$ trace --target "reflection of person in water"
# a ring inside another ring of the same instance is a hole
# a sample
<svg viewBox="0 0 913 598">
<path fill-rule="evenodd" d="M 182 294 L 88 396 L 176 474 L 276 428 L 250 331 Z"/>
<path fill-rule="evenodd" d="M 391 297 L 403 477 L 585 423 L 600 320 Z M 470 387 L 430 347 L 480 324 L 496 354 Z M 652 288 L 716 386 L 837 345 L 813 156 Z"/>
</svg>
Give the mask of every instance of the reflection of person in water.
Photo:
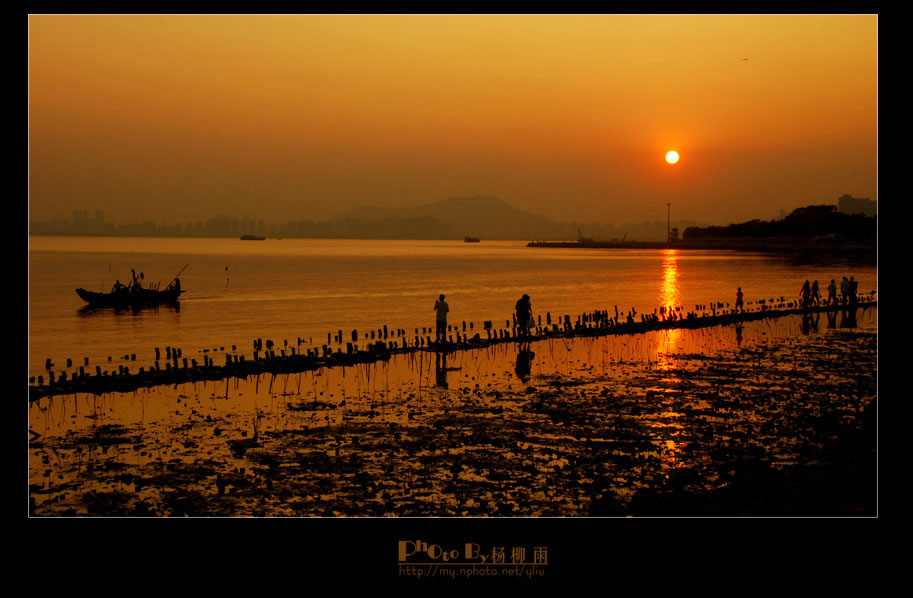
<svg viewBox="0 0 913 598">
<path fill-rule="evenodd" d="M 740 347 L 742 342 L 743 324 L 740 322 L 736 322 L 735 327 L 737 345 Z"/>
<path fill-rule="evenodd" d="M 446 378 L 446 373 L 447 369 L 446 362 L 446 355 L 440 353 L 436 353 L 436 362 L 435 366 L 436 382 L 435 381 L 436 386 L 443 388 L 447 388 L 448 386 Z"/>
<path fill-rule="evenodd" d="M 802 318 L 801 331 L 804 335 L 808 335 L 811 331 L 818 332 L 819 326 L 819 314 L 804 313 Z"/>
<path fill-rule="evenodd" d="M 826 313 L 827 319 L 827 329 L 835 329 L 836 325 L 837 311 L 828 311 L 824 313 Z"/>
<path fill-rule="evenodd" d="M 530 351 L 528 344 L 522 344 L 518 353 L 515 368 L 515 372 L 517 376 L 521 381 L 526 382 L 531 378 L 531 371 L 532 361 L 535 356 L 535 353 Z"/>
<path fill-rule="evenodd" d="M 848 309 L 841 309 L 841 318 L 839 326 L 841 328 L 850 328 L 854 329 L 857 327 L 856 318 L 856 309 L 851 307 Z"/>
</svg>

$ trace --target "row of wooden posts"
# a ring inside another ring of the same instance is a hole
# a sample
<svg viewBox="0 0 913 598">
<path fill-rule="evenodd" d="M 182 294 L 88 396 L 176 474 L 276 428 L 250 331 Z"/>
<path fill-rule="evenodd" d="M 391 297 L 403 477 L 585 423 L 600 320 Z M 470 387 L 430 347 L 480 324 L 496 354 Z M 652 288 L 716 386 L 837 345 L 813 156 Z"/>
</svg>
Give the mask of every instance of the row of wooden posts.
<svg viewBox="0 0 913 598">
<path fill-rule="evenodd" d="M 393 328 L 385 326 L 360 333 L 355 328 L 350 332 L 350 340 L 344 340 L 343 330 L 327 333 L 327 343 L 319 347 L 305 347 L 303 351 L 300 345 L 313 343 L 313 339 L 297 338 L 297 344 L 290 347 L 287 338 L 278 352 L 273 340 L 258 338 L 253 341 L 253 361 L 300 355 L 312 358 L 329 357 L 335 354 L 353 354 L 359 352 L 358 340 L 369 341 L 365 349 L 368 353 L 383 350 L 432 347 L 437 344 L 430 334 L 435 330 L 430 327 L 414 328 L 411 342 L 404 328 Z M 546 313 L 544 326 L 541 314 L 536 319 L 536 334 L 567 332 L 583 329 L 603 329 L 625 324 L 635 324 L 637 315 L 641 323 L 646 325 L 675 320 L 692 320 L 732 313 L 728 304 L 716 302 L 696 305 L 695 310 L 682 313 L 682 307 L 662 307 L 655 309 L 653 314 L 639 314 L 633 309 L 622 315 L 615 306 L 614 315 L 607 310 L 598 310 L 578 315 L 573 323 L 570 315 L 566 314 L 553 323 L 551 313 Z M 485 336 L 475 331 L 475 323 L 462 321 L 460 325 L 448 325 L 447 343 L 454 346 L 475 341 L 496 341 L 515 338 L 520 335 L 515 314 L 511 320 L 506 320 L 503 328 L 495 329 L 492 320 L 483 321 L 482 328 Z M 163 361 L 160 347 L 154 347 L 155 361 L 149 371 L 196 368 L 198 366 L 211 367 L 216 364 L 209 355 L 210 349 L 202 349 L 202 365 L 198 360 L 184 357 L 181 348 L 165 346 Z M 794 309 L 798 303 L 773 299 L 755 302 L 757 309 L 748 311 L 763 312 L 778 309 Z M 66 359 L 66 369 L 55 376 L 53 360 L 47 358 L 45 364 L 49 384 L 67 380 L 69 369 L 73 367 L 72 359 Z M 99 377 L 132 375 L 129 366 L 119 365 L 116 371 L 103 370 L 100 365 L 95 365 L 95 375 Z M 225 353 L 225 366 L 245 362 L 245 355 L 237 355 L 237 345 L 231 345 L 231 353 Z M 84 363 L 69 375 L 70 380 L 89 376 L 89 358 L 84 356 Z M 44 375 L 29 377 L 29 384 L 44 385 Z M 875 294 L 860 296 L 860 303 L 872 303 Z M 136 362 L 136 354 L 123 355 L 123 361 Z M 216 352 L 226 350 L 223 346 L 211 351 Z M 138 373 L 143 374 L 145 369 L 140 366 Z M 112 357 L 108 356 L 107 361 L 112 363 Z M 392 337 L 398 339 L 387 342 Z"/>
</svg>

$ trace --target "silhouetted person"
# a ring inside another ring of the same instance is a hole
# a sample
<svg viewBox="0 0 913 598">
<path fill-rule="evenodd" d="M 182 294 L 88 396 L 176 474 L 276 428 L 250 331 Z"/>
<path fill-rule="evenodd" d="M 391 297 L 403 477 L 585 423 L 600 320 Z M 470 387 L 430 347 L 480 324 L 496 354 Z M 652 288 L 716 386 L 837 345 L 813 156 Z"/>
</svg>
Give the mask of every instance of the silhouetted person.
<svg viewBox="0 0 913 598">
<path fill-rule="evenodd" d="M 515 306 L 517 325 L 520 336 L 528 336 L 530 327 L 529 324 L 532 317 L 531 301 L 529 295 L 525 294 L 517 301 Z"/>
<path fill-rule="evenodd" d="M 135 290 L 139 290 L 143 287 L 140 281 L 143 277 L 143 273 L 141 272 L 138 278 L 134 269 L 131 269 L 132 281 L 130 284 L 129 288 L 131 291 Z"/>
<path fill-rule="evenodd" d="M 127 287 L 121 283 L 120 282 L 118 278 L 114 284 L 111 291 L 113 293 L 120 293 L 125 291 Z"/>
<path fill-rule="evenodd" d="M 807 308 L 809 306 L 811 293 L 810 284 L 808 280 L 806 280 L 801 289 L 799 294 L 800 298 L 800 304 L 803 309 Z"/>
<path fill-rule="evenodd" d="M 837 296 L 837 287 L 834 279 L 833 278 L 828 287 L 828 293 L 829 293 L 827 301 L 827 305 L 835 304 L 839 303 Z"/>
<path fill-rule="evenodd" d="M 520 381 L 527 382 L 531 376 L 531 369 L 532 361 L 536 354 L 530 351 L 528 343 L 521 346 L 516 359 L 515 369 L 515 373 Z"/>
<path fill-rule="evenodd" d="M 441 294 L 438 301 L 434 305 L 434 309 L 436 313 L 436 341 L 446 340 L 447 324 L 447 315 L 449 311 L 449 305 L 444 301 L 445 295 Z"/>
<path fill-rule="evenodd" d="M 180 282 L 179 278 L 175 278 L 169 285 L 168 289 L 175 291 L 180 292 Z"/>
<path fill-rule="evenodd" d="M 736 294 L 735 311 L 740 311 L 738 310 L 744 311 L 743 302 L 743 294 L 739 286 Z"/>
<path fill-rule="evenodd" d="M 855 281 L 854 276 L 851 276 L 848 285 L 849 299 L 852 304 L 856 304 L 857 300 L 858 281 Z"/>
<path fill-rule="evenodd" d="M 841 299 L 841 303 L 846 306 L 849 294 L 849 283 L 848 278 L 844 276 L 840 286 Z"/>
<path fill-rule="evenodd" d="M 811 290 L 811 300 L 812 304 L 817 305 L 820 301 L 821 296 L 820 294 L 819 285 L 817 280 L 815 280 L 812 285 Z"/>
</svg>

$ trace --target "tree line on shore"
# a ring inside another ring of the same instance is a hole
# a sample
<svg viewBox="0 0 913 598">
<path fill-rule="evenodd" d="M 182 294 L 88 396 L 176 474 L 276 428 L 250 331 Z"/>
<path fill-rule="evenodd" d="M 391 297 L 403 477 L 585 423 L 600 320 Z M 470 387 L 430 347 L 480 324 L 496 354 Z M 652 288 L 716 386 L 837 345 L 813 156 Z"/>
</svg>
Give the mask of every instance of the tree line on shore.
<svg viewBox="0 0 913 598">
<path fill-rule="evenodd" d="M 838 211 L 836 205 L 812 205 L 796 209 L 784 218 L 767 221 L 757 219 L 725 226 L 689 227 L 684 230 L 683 239 L 687 240 L 726 237 L 812 237 L 827 236 L 856 238 L 875 241 L 877 229 L 877 217 L 860 214 L 847 214 Z"/>
</svg>

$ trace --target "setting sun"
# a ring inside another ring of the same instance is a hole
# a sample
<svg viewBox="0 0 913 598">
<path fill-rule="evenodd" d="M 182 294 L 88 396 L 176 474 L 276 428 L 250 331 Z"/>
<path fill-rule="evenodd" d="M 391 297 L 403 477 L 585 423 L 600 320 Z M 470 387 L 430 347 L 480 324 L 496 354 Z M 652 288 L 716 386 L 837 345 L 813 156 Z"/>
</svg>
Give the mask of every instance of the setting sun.
<svg viewBox="0 0 913 598">
<path fill-rule="evenodd" d="M 679 160 L 679 154 L 675 151 L 669 151 L 665 157 L 666 161 L 670 164 L 676 164 Z"/>
</svg>

